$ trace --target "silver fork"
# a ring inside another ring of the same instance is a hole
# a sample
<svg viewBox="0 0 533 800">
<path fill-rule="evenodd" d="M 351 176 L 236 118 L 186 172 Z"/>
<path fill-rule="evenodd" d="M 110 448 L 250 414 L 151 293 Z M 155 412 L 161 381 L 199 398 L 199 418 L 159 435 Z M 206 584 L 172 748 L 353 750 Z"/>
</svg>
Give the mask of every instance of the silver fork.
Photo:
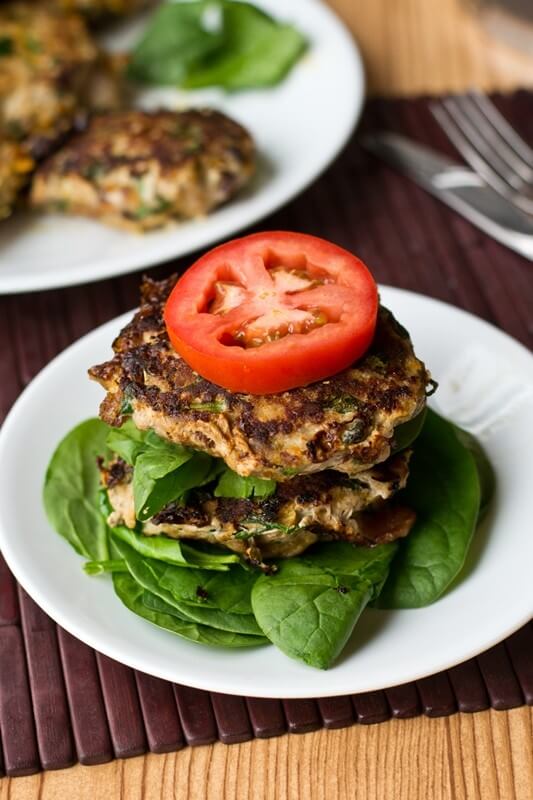
<svg viewBox="0 0 533 800">
<path fill-rule="evenodd" d="M 432 113 L 457 149 L 474 170 L 481 177 L 499 193 L 525 212 L 533 215 L 533 151 L 515 131 L 486 96 L 475 91 L 468 94 L 447 98 L 441 102 L 433 102 L 430 106 Z"/>
</svg>

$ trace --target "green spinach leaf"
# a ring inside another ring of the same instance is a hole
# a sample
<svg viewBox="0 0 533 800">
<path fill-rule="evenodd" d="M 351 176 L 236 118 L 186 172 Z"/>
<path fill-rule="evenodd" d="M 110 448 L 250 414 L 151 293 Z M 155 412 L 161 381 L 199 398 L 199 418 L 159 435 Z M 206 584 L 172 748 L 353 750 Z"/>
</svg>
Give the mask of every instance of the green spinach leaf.
<svg viewBox="0 0 533 800">
<path fill-rule="evenodd" d="M 53 455 L 47 470 L 43 493 L 44 505 L 49 522 L 56 531 L 67 540 L 78 553 L 91 560 L 102 561 L 109 558 L 108 536 L 109 530 L 99 508 L 99 497 L 100 479 L 97 463 L 97 457 L 110 455 L 105 445 L 109 427 L 98 419 L 90 419 L 83 422 L 70 431 L 60 443 Z"/>
<path fill-rule="evenodd" d="M 111 560 L 97 561 L 87 561 L 83 566 L 84 572 L 88 575 L 94 576 L 106 573 L 121 572 L 128 572 L 125 561 L 122 559 L 109 559 Z"/>
<path fill-rule="evenodd" d="M 249 3 L 224 0 L 202 0 L 198 2 L 178 2 L 162 5 L 154 15 L 143 37 L 134 50 L 129 70 L 134 79 L 148 83 L 178 85 L 192 88 L 219 86 L 229 90 L 261 87 L 274 85 L 282 80 L 306 48 L 306 40 L 293 26 L 280 23 Z"/>
<path fill-rule="evenodd" d="M 138 455 L 144 451 L 147 447 L 146 442 L 147 432 L 139 430 L 135 425 L 131 419 L 127 419 L 120 428 L 107 428 L 108 433 L 106 442 L 108 449 L 119 456 L 131 466 L 133 466 Z"/>
<path fill-rule="evenodd" d="M 221 551 L 220 554 L 206 553 L 176 539 L 172 539 L 163 535 L 149 536 L 141 535 L 123 525 L 112 529 L 113 538 L 123 541 L 141 555 L 148 558 L 165 562 L 179 567 L 192 568 L 200 567 L 207 570 L 222 571 L 227 571 L 230 564 L 239 563 L 239 557 L 235 554 Z"/>
<path fill-rule="evenodd" d="M 393 542 L 369 548 L 344 542 L 318 544 L 299 558 L 312 565 L 316 565 L 331 572 L 341 580 L 348 575 L 369 580 L 373 586 L 373 598 L 378 596 L 389 571 L 390 565 L 398 549 L 398 542 Z"/>
<path fill-rule="evenodd" d="M 239 634 L 216 629 L 180 618 L 174 614 L 170 614 L 148 608 L 143 602 L 143 596 L 145 596 L 145 589 L 134 580 L 128 573 L 114 573 L 113 578 L 113 584 L 116 594 L 126 607 L 141 617 L 157 626 L 170 631 L 190 641 L 217 646 L 230 647 L 247 647 L 259 645 L 264 643 L 264 639 L 260 637 Z"/>
<path fill-rule="evenodd" d="M 227 467 L 220 477 L 214 492 L 215 497 L 249 498 L 254 497 L 265 498 L 273 494 L 276 489 L 276 484 L 273 480 L 257 478 L 252 476 L 247 477 L 243 477 Z"/>
<path fill-rule="evenodd" d="M 425 408 L 412 419 L 407 422 L 401 424 L 394 429 L 393 438 L 393 445 L 391 451 L 393 453 L 400 452 L 413 444 L 419 435 L 424 425 L 427 412 L 427 408 Z"/>
<path fill-rule="evenodd" d="M 481 519 L 487 511 L 495 492 L 496 484 L 495 474 L 492 466 L 481 444 L 473 435 L 462 429 L 456 427 L 456 432 L 461 442 L 471 453 L 475 461 L 479 479 L 481 492 L 479 518 Z"/>
<path fill-rule="evenodd" d="M 224 45 L 224 34 L 222 30 L 210 29 L 206 24 L 206 2 L 191 2 L 189 3 L 173 3 L 163 4 L 153 16 L 142 38 L 133 51 L 128 71 L 131 78 L 142 82 L 165 85 L 181 85 L 189 73 L 203 64 L 209 56 L 216 54 Z"/>
<path fill-rule="evenodd" d="M 111 430 L 107 438 L 108 447 L 133 467 L 133 487 L 136 518 L 141 521 L 146 521 L 156 514 L 170 502 L 182 499 L 190 489 L 199 487 L 214 480 L 222 469 L 221 462 L 204 453 L 189 449 L 161 438 L 153 431 L 139 431 L 131 420 L 127 420 L 120 428 Z"/>
<path fill-rule="evenodd" d="M 394 548 L 361 548 L 361 552 L 347 553 L 348 563 L 334 553 L 337 544 L 329 546 L 330 556 L 326 545 L 314 556 L 278 562 L 278 571 L 273 575 L 259 577 L 252 590 L 252 606 L 257 621 L 264 634 L 283 652 L 316 668 L 327 669 L 340 654 L 352 632 L 360 614 L 382 585 L 387 575 Z M 337 563 L 342 567 L 342 574 L 336 574 Z"/>
<path fill-rule="evenodd" d="M 138 583 L 170 604 L 182 603 L 215 609 L 234 614 L 252 614 L 250 595 L 253 584 L 257 578 L 256 574 L 239 569 L 224 573 L 216 573 L 200 569 L 185 569 L 142 556 L 122 541 L 118 541 L 118 546 L 121 556 L 124 560 L 129 571 Z"/>
<path fill-rule="evenodd" d="M 175 608 L 181 615 L 199 623 L 218 629 L 242 634 L 259 636 L 266 640 L 253 615 L 249 614 L 234 614 L 198 605 L 174 602 L 172 606 L 166 603 L 154 594 L 147 593 L 143 598 L 144 604 L 150 609 L 172 613 Z"/>
<path fill-rule="evenodd" d="M 228 572 L 220 573 L 204 570 L 187 570 L 167 569 L 161 577 L 160 582 L 162 588 L 170 592 L 176 601 L 190 603 L 204 607 L 213 607 L 227 613 L 248 615 L 252 613 L 251 596 L 252 589 L 259 576 L 255 572 L 232 568 Z"/>
<path fill-rule="evenodd" d="M 193 453 L 185 448 L 176 445 L 166 448 L 151 448 L 139 454 L 135 461 L 133 480 L 133 488 L 136 516 L 141 522 L 149 519 L 171 501 L 177 499 L 182 493 L 182 479 L 186 477 L 186 472 L 180 469 L 185 463 L 191 460 Z M 209 456 L 205 459 L 209 470 Z"/>
<path fill-rule="evenodd" d="M 403 496 L 406 504 L 416 511 L 417 519 L 410 535 L 401 541 L 387 580 L 375 604 L 381 608 L 410 608 L 426 606 L 439 598 L 462 568 L 475 529 L 480 507 L 481 489 L 474 456 L 463 444 L 455 426 L 429 409 L 424 426 L 417 440 L 410 466 L 410 476 Z"/>
</svg>

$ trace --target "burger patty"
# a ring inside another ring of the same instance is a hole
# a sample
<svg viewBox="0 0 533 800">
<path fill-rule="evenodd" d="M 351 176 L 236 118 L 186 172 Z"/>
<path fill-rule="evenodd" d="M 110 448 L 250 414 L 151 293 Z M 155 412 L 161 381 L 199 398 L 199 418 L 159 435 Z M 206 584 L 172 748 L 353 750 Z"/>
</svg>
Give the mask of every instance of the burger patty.
<svg viewBox="0 0 533 800">
<path fill-rule="evenodd" d="M 60 208 L 69 212 L 99 218 L 108 223 L 140 231 L 156 228 L 176 218 L 191 218 L 204 215 L 234 195 L 249 179 L 254 171 L 254 143 L 247 131 L 228 117 L 218 112 L 206 109 L 180 112 L 162 111 L 151 113 L 133 110 L 93 116 L 85 131 L 72 138 L 66 145 L 39 168 L 33 181 L 31 201 L 34 206 Z"/>
<path fill-rule="evenodd" d="M 17 2 L 2 5 L 0 9 L 0 23 L 2 55 L 0 59 L 0 126 L 10 135 L 20 140 L 32 135 L 63 131 L 70 126 L 71 119 L 78 106 L 77 98 L 89 78 L 91 68 L 98 61 L 99 51 L 89 34 L 82 19 L 75 14 L 63 14 L 34 3 Z"/>
<path fill-rule="evenodd" d="M 230 392 L 201 378 L 174 350 L 168 338 L 163 319 L 164 304 L 175 282 L 175 277 L 162 282 L 143 281 L 140 309 L 114 342 L 115 358 L 89 370 L 90 376 L 101 383 L 108 393 L 100 408 L 101 419 L 113 426 L 121 426 L 126 412 L 132 414 L 134 424 L 141 430 L 152 429 L 161 437 L 221 458 L 238 474 L 286 481 L 295 475 L 332 469 L 355 475 L 390 456 L 395 426 L 412 419 L 424 408 L 428 375 L 422 362 L 415 357 L 409 336 L 387 309 L 380 308 L 374 340 L 367 354 L 352 367 L 325 380 L 278 394 L 261 396 Z"/>
<path fill-rule="evenodd" d="M 20 143 L 0 138 L 0 220 L 6 218 L 11 214 L 19 195 L 29 180 L 29 175 L 33 169 L 34 163 Z"/>
<path fill-rule="evenodd" d="M 277 486 L 274 495 L 263 499 L 239 499 L 216 497 L 204 490 L 192 491 L 184 505 L 172 503 L 141 526 L 146 536 L 163 534 L 172 538 L 202 540 L 229 548 L 258 563 L 265 558 L 288 557 L 297 555 L 318 540 L 345 540 L 359 545 L 374 546 L 407 535 L 416 517 L 411 510 L 387 502 L 407 482 L 410 451 L 394 455 L 384 463 L 359 474 L 357 479 L 350 479 L 341 473 L 329 471 L 294 478 Z M 130 528 L 136 527 L 131 470 L 120 458 L 107 467 L 101 466 L 102 481 L 107 490 L 112 511 L 108 519 L 110 526 L 125 525 Z"/>
<path fill-rule="evenodd" d="M 129 16 L 154 4 L 154 0 L 48 0 L 48 4 L 63 11 L 71 12 L 75 11 L 86 16 L 92 21 L 96 21 L 105 20 L 111 18 Z"/>
<path fill-rule="evenodd" d="M 76 14 L 64 13 L 40 4 L 25 2 L 15 2 L 0 5 L 0 130 L 8 137 L 24 143 L 27 150 L 39 160 L 48 154 L 65 138 L 81 115 L 88 111 L 115 108 L 121 104 L 124 91 L 122 76 L 124 57 L 105 56 L 94 42 L 82 18 Z"/>
</svg>

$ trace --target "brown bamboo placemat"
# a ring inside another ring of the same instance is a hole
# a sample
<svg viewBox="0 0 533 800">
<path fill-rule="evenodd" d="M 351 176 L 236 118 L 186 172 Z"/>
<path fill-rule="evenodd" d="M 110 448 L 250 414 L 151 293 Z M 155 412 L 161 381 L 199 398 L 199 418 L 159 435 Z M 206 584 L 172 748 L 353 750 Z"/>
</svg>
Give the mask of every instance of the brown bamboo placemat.
<svg viewBox="0 0 533 800">
<path fill-rule="evenodd" d="M 505 709 L 533 703 L 533 626 L 528 624 L 509 639 L 469 662 L 414 683 L 359 695 L 303 700 L 268 700 L 232 697 L 171 684 L 135 671 L 97 653 L 54 624 L 17 585 L 4 563 L 0 560 L 0 726 L 2 771 L 12 776 L 69 766 L 77 761 L 88 765 L 149 752 L 160 753 L 219 740 L 228 744 L 283 734 L 371 723 L 423 714 L 436 716 L 487 709 Z M 417 291 L 458 305 L 492 322 L 530 347 L 533 343 L 533 265 L 497 244 L 408 181 L 365 154 L 354 138 L 334 165 L 306 193 L 253 229 L 294 229 L 329 238 L 361 255 L 381 282 Z M 53 356 L 91 329 L 137 304 L 139 274 L 89 285 L 35 294 L 0 298 L 0 413 L 3 418 L 22 389 Z M 425 100 L 369 102 L 361 128 L 390 127 L 453 155 L 452 148 L 429 114 Z M 497 101 L 512 123 L 533 143 L 533 95 L 523 92 Z M 192 262 L 193 257 L 152 271 L 161 277 Z"/>
</svg>

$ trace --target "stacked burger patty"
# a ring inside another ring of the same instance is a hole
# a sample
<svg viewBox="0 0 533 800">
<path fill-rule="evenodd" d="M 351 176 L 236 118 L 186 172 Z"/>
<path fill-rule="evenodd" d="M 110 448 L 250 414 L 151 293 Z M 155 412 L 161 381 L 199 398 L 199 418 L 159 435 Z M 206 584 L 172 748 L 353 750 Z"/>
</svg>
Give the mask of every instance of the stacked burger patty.
<svg viewBox="0 0 533 800">
<path fill-rule="evenodd" d="M 144 111 L 128 107 L 134 98 L 127 80 L 128 54 L 110 54 L 100 49 L 89 23 L 129 14 L 151 4 L 149 0 L 58 0 L 40 4 L 20 0 L 0 3 L 0 220 L 8 217 L 29 198 L 29 205 L 40 210 L 83 215 L 130 230 L 147 231 L 176 220 L 202 216 L 235 195 L 255 172 L 254 140 L 242 126 L 220 113 L 209 109 Z"/>
<path fill-rule="evenodd" d="M 89 374 L 108 391 L 101 407 L 101 418 L 111 426 L 120 426 L 128 415 L 139 430 L 153 430 L 160 438 L 219 458 L 236 474 L 275 481 L 275 489 L 266 497 L 216 497 L 213 484 L 194 489 L 178 502 L 170 502 L 154 516 L 140 524 L 135 515 L 131 467 L 118 457 L 101 462 L 101 475 L 110 505 L 110 525 L 124 525 L 148 536 L 163 534 L 171 538 L 203 540 L 229 548 L 263 567 L 265 559 L 298 555 L 318 540 L 342 540 L 372 546 L 407 535 L 414 522 L 414 513 L 395 500 L 396 493 L 405 486 L 408 477 L 410 452 L 404 432 L 422 418 L 429 376 L 422 362 L 414 354 L 410 338 L 388 310 L 380 308 L 373 344 L 357 364 L 327 379 L 278 394 L 258 395 L 234 393 L 206 380 L 193 371 L 170 345 L 163 318 L 163 308 L 177 278 L 161 282 L 144 280 L 140 309 L 114 343 L 115 358 L 91 369 Z"/>
</svg>

